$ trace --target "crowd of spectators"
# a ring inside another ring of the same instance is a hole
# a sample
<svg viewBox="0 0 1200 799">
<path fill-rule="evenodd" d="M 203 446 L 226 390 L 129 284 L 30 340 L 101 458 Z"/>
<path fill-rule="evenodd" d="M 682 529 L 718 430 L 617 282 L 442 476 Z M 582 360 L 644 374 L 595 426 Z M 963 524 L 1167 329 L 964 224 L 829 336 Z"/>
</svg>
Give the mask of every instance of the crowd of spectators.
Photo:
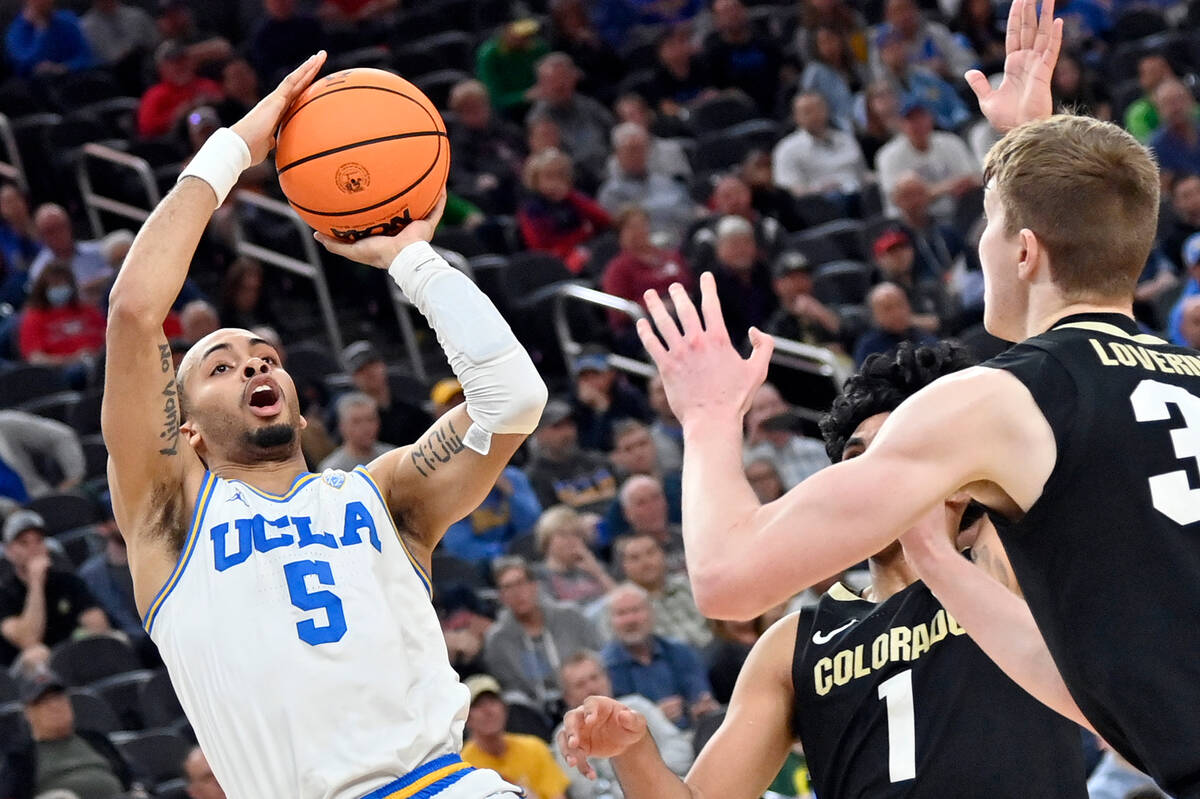
<svg viewBox="0 0 1200 799">
<path fill-rule="evenodd" d="M 450 527 L 434 558 L 435 596 L 452 661 L 471 689 L 467 760 L 496 768 L 538 799 L 621 797 L 612 769 L 601 763 L 597 782 L 585 780 L 546 744 L 562 714 L 592 693 L 616 696 L 645 715 L 669 768 L 683 774 L 728 698 L 746 652 L 778 613 L 743 625 L 706 620 L 691 600 L 680 528 L 683 435 L 657 378 L 618 368 L 642 354 L 629 314 L 617 309 L 570 319 L 589 331 L 583 349 L 566 351 L 535 322 L 549 307 L 525 297 L 524 269 L 555 267 L 537 286 L 571 280 L 641 306 L 644 292 L 678 283 L 694 295 L 701 272 L 712 272 L 732 341 L 744 347 L 751 326 L 811 347 L 839 373 L 902 342 L 957 336 L 985 357 L 1005 346 L 982 332 L 983 281 L 975 249 L 981 231 L 983 157 L 999 135 L 982 117 L 962 74 L 973 67 L 996 79 L 1003 65 L 1006 4 L 993 0 L 521 0 L 160 0 L 27 0 L 0 5 L 5 45 L 0 74 L 0 109 L 26 168 L 0 181 L 0 498 L 0 664 L 24 681 L 14 697 L 37 742 L 14 797 L 65 787 L 81 799 L 156 789 L 107 738 L 75 727 L 68 701 L 82 686 L 45 670 L 59 651 L 83 635 L 123 641 L 140 670 L 162 666 L 139 624 L 122 539 L 107 505 L 98 415 L 108 290 L 130 246 L 134 224 L 106 215 L 96 227 L 74 178 L 81 143 L 94 140 L 145 159 L 163 190 L 213 129 L 235 122 L 287 70 L 320 47 L 331 50 L 330 70 L 359 65 L 395 69 L 425 89 L 443 108 L 452 152 L 449 210 L 434 244 L 459 253 L 538 359 L 554 392 L 537 430 L 477 510 Z M 309 289 L 238 248 L 246 236 L 286 251 L 286 231 L 259 210 L 230 200 L 216 213 L 165 328 L 177 361 L 191 343 L 220 326 L 249 327 L 276 343 L 297 379 L 308 424 L 301 440 L 310 469 L 348 469 L 414 440 L 463 395 L 452 377 L 424 384 L 403 363 L 394 309 L 378 276 L 326 262 L 345 349 L 329 348 Z M 1067 39 L 1052 81 L 1056 104 L 1123 125 L 1158 156 L 1164 185 L 1160 235 L 1138 288 L 1137 317 L 1146 329 L 1200 348 L 1200 35 L 1200 5 L 1169 0 L 1060 1 Z M 786 379 L 760 388 L 745 418 L 746 476 L 762 502 L 770 501 L 829 463 L 811 423 L 830 398 Z M 178 774 L 192 797 L 220 796 L 198 749 Z M 243 174 L 240 189 L 281 198 L 269 163 Z M 781 778 L 773 790 L 799 796 L 802 780 Z M 89 506 L 71 518 L 59 511 L 64 496 Z M 816 586 L 793 601 L 793 609 L 820 595 Z M 33 624 L 38 597 L 46 609 L 45 624 Z"/>
</svg>

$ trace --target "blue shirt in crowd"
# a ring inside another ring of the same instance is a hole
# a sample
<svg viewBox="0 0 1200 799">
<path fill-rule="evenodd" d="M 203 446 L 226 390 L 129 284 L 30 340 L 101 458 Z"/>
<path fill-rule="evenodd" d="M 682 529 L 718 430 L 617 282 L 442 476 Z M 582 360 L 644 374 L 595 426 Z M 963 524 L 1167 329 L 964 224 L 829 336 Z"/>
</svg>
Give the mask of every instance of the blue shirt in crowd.
<svg viewBox="0 0 1200 799">
<path fill-rule="evenodd" d="M 653 635 L 651 639 L 652 660 L 647 666 L 636 660 L 625 646 L 616 640 L 609 642 L 600 653 L 610 675 L 614 696 L 638 694 L 656 702 L 675 696 L 682 697 L 686 705 L 690 705 L 706 694 L 711 694 L 711 688 L 706 674 L 696 653 L 684 643 Z M 679 722 L 680 727 L 688 727 L 689 720 L 686 715 Z"/>
<path fill-rule="evenodd" d="M 18 76 L 26 77 L 34 73 L 37 66 L 44 62 L 56 63 L 66 67 L 69 72 L 87 69 L 94 65 L 94 58 L 77 18 L 72 12 L 60 10 L 53 13 L 46 27 L 40 28 L 22 16 L 18 16 L 10 26 L 6 36 L 6 53 Z"/>
<path fill-rule="evenodd" d="M 472 562 L 485 562 L 504 554 L 508 542 L 531 529 L 541 514 L 542 507 L 532 486 L 523 472 L 513 467 L 506 467 L 502 473 L 511 487 L 511 494 L 495 486 L 478 508 L 465 518 L 450 526 L 443 539 L 442 546 L 446 552 L 460 559 Z"/>
</svg>

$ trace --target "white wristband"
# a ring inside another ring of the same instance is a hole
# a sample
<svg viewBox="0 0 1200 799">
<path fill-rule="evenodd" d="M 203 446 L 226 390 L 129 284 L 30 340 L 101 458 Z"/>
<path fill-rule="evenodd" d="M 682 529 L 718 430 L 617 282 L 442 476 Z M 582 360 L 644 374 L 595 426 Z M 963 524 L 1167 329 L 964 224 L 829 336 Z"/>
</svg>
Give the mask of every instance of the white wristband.
<svg viewBox="0 0 1200 799">
<path fill-rule="evenodd" d="M 251 155 L 247 144 L 239 135 L 228 128 L 220 128 L 212 134 L 179 176 L 180 181 L 189 176 L 198 178 L 209 184 L 216 194 L 216 209 L 221 206 L 244 170 L 251 165 Z"/>
</svg>

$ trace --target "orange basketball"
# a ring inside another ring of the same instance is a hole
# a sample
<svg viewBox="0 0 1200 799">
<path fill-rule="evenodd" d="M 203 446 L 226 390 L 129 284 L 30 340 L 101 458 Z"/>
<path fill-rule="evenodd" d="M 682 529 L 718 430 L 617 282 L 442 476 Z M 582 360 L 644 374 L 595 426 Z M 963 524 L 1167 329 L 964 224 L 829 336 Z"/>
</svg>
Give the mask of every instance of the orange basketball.
<svg viewBox="0 0 1200 799">
<path fill-rule="evenodd" d="M 423 218 L 431 211 L 447 181 L 450 159 L 446 126 L 434 105 L 417 87 L 393 73 L 371 68 L 357 68 L 334 73 L 313 83 L 294 103 L 285 115 L 280 128 L 275 156 L 280 184 L 292 207 L 313 228 L 343 240 L 353 241 L 369 235 L 393 235 L 414 219 Z"/>
</svg>

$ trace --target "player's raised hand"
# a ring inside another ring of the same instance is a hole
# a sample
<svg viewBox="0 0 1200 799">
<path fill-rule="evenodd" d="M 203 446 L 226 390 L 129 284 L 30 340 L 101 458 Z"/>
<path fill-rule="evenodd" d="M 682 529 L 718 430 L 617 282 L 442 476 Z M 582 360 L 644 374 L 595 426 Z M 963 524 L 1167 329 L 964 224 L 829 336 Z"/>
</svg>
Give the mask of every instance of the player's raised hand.
<svg viewBox="0 0 1200 799">
<path fill-rule="evenodd" d="M 636 323 L 639 337 L 658 368 L 671 407 L 682 424 L 696 423 L 710 412 L 745 413 L 754 394 L 765 379 L 774 345 L 773 338 L 752 327 L 748 333 L 754 349 L 748 359 L 743 359 L 731 344 L 720 307 L 714 279 L 711 273 L 704 273 L 700 279 L 702 317 L 681 285 L 673 284 L 669 290 L 679 321 L 677 325 L 656 291 L 647 291 L 644 298 L 654 325 L 644 318 Z M 654 332 L 655 327 L 662 338 L 662 343 Z"/>
<path fill-rule="evenodd" d="M 1053 18 L 1054 0 L 1044 0 L 1039 21 L 1035 0 L 1014 0 L 1009 11 L 1006 35 L 1006 53 L 1003 82 L 993 91 L 986 76 L 979 70 L 969 70 L 964 77 L 978 98 L 982 112 L 995 128 L 1005 132 L 1025 122 L 1048 117 L 1053 113 L 1051 79 L 1061 46 L 1063 22 Z"/>
<path fill-rule="evenodd" d="M 330 252 L 348 259 L 377 268 L 388 269 L 396 256 L 407 246 L 418 241 L 431 241 L 445 209 L 448 194 L 443 188 L 434 207 L 425 218 L 409 222 L 399 234 L 392 236 L 369 236 L 353 243 L 343 242 L 319 232 L 314 232 L 314 237 Z"/>
<path fill-rule="evenodd" d="M 257 164 L 264 160 L 275 145 L 275 135 L 284 114 L 294 101 L 311 83 L 325 62 L 326 54 L 323 49 L 312 56 L 294 70 L 270 93 L 264 97 L 240 120 L 231 127 L 246 143 L 250 151 L 252 164 Z"/>
<path fill-rule="evenodd" d="M 588 761 L 588 757 L 607 758 L 619 755 L 641 740 L 647 733 L 646 719 L 642 715 L 609 697 L 591 696 L 582 705 L 566 713 L 558 740 L 559 748 L 568 764 L 589 778 L 595 779 L 596 773 Z"/>
</svg>

